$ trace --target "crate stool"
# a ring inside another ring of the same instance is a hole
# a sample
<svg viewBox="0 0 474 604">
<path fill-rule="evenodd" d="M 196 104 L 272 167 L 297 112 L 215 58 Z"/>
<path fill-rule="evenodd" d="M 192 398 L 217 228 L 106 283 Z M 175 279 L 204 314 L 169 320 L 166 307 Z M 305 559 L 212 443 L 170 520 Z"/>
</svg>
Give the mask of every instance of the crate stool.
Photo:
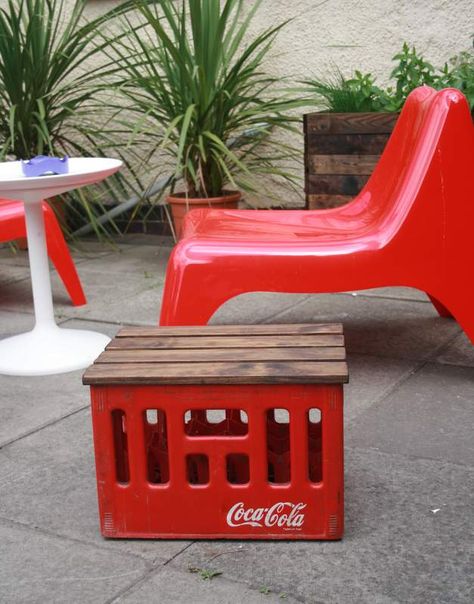
<svg viewBox="0 0 474 604">
<path fill-rule="evenodd" d="M 348 378 L 341 324 L 123 328 L 84 375 L 83 383 L 91 386 L 92 414 L 101 531 L 105 537 L 158 538 L 341 539 L 343 531 L 343 384 Z"/>
</svg>

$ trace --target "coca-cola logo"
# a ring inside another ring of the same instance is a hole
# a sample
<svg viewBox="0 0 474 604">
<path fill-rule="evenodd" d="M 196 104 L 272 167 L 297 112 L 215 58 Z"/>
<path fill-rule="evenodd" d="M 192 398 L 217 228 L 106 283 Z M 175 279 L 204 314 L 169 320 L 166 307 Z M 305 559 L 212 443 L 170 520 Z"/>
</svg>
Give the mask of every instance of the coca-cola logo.
<svg viewBox="0 0 474 604">
<path fill-rule="evenodd" d="M 246 525 L 256 527 L 278 527 L 287 530 L 299 530 L 303 525 L 305 517 L 303 510 L 307 507 L 305 503 L 278 502 L 269 507 L 247 508 L 246 509 L 243 502 L 238 502 L 230 508 L 227 514 L 227 524 L 231 527 L 237 527 Z"/>
</svg>

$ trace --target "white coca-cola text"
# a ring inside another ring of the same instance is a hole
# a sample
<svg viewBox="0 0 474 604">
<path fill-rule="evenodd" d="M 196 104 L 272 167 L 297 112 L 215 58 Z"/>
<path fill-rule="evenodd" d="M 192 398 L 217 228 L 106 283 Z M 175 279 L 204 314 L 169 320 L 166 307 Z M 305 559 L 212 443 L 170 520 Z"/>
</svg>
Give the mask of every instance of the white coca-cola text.
<svg viewBox="0 0 474 604">
<path fill-rule="evenodd" d="M 278 502 L 269 507 L 263 508 L 245 508 L 243 502 L 238 502 L 230 508 L 227 514 L 227 524 L 231 527 L 236 527 L 246 525 L 256 527 L 275 527 L 298 530 L 303 526 L 305 516 L 302 511 L 306 508 L 306 504 L 302 503 L 282 502 Z"/>
</svg>

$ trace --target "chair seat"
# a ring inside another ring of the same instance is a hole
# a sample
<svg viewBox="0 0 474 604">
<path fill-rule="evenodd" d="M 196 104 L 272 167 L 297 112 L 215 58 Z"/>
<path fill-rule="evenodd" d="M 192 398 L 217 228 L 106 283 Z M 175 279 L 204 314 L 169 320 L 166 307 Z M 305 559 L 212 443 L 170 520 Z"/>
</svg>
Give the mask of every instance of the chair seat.
<svg viewBox="0 0 474 604">
<path fill-rule="evenodd" d="M 363 209 L 365 205 L 364 200 L 359 198 L 342 209 L 310 211 L 300 210 L 219 210 L 205 209 L 193 210 L 187 215 L 182 239 L 197 237 L 201 243 L 217 241 L 227 247 L 268 244 L 299 246 L 304 247 L 309 244 L 317 244 L 319 249 L 326 249 L 335 245 L 339 248 L 345 244 L 354 251 L 354 246 L 358 249 L 374 248 L 374 230 L 369 228 Z"/>
</svg>

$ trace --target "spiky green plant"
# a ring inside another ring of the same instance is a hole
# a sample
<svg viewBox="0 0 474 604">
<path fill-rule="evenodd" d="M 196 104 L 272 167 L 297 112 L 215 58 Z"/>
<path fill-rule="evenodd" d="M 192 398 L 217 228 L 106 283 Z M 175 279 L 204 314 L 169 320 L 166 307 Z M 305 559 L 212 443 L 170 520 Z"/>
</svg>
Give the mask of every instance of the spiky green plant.
<svg viewBox="0 0 474 604">
<path fill-rule="evenodd" d="M 133 2 L 127 2 L 99 17 L 88 21 L 84 19 L 85 0 L 9 0 L 0 11 L 0 158 L 28 158 L 37 154 L 102 155 L 112 147 L 120 153 L 120 140 L 112 136 L 112 128 L 106 128 L 107 104 L 99 100 L 104 84 L 117 70 L 117 66 L 105 58 L 104 49 L 106 44 L 101 29 L 115 17 L 133 8 Z M 74 195 L 88 220 L 94 221 L 94 208 L 81 191 Z M 123 190 L 123 180 L 118 176 L 102 187 L 101 191 Z"/>
<path fill-rule="evenodd" d="M 274 175 L 290 182 L 294 176 L 287 164 L 294 153 L 290 145 L 272 140 L 271 133 L 275 130 L 293 130 L 296 118 L 288 115 L 289 110 L 301 105 L 301 101 L 292 97 L 277 77 L 266 74 L 264 63 L 275 37 L 284 24 L 279 24 L 249 38 L 248 33 L 249 25 L 261 2 L 257 0 L 244 12 L 244 0 L 158 0 L 151 2 L 136 0 L 146 30 L 136 31 L 128 18 L 125 25 L 130 34 L 114 43 L 117 62 L 125 73 L 119 89 L 130 112 L 135 145 L 146 150 L 149 157 L 160 151 L 168 156 L 176 179 L 183 178 L 188 197 L 211 197 L 221 195 L 225 186 L 255 191 L 258 175 Z"/>
</svg>

